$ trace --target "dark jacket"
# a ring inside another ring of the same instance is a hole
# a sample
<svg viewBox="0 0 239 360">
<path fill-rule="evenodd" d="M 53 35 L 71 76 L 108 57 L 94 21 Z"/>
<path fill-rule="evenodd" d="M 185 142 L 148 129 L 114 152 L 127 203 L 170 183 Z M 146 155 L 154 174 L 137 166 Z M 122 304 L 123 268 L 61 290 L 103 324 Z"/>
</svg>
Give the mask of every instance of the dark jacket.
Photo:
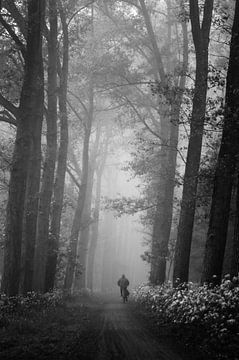
<svg viewBox="0 0 239 360">
<path fill-rule="evenodd" d="M 123 278 L 121 277 L 118 281 L 117 283 L 119 287 L 120 286 L 122 288 L 127 288 L 127 287 L 129 284 L 129 280 L 127 278 Z"/>
</svg>

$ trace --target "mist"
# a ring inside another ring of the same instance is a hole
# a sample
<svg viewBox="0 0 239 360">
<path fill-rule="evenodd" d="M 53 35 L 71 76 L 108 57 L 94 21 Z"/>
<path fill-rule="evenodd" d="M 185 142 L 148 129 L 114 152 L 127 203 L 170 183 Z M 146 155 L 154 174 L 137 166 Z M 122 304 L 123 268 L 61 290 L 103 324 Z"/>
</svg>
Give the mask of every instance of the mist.
<svg viewBox="0 0 239 360">
<path fill-rule="evenodd" d="M 124 214 L 120 214 L 113 210 L 106 210 L 102 209 L 99 222 L 99 236 L 96 253 L 96 262 L 94 272 L 94 285 L 95 289 L 107 292 L 118 292 L 117 285 L 118 278 L 124 273 L 129 280 L 131 289 L 142 283 L 148 280 L 149 265 L 141 259 L 145 249 L 145 237 L 144 230 L 140 221 L 140 212 L 130 215 Z M 102 198 L 118 199 L 125 197 L 129 197 L 136 198 L 140 196 L 139 191 L 139 181 L 132 178 L 132 174 L 123 169 L 127 164 L 130 159 L 130 154 L 123 149 L 119 149 L 118 154 L 112 154 L 106 163 L 103 175 L 102 188 Z"/>
</svg>

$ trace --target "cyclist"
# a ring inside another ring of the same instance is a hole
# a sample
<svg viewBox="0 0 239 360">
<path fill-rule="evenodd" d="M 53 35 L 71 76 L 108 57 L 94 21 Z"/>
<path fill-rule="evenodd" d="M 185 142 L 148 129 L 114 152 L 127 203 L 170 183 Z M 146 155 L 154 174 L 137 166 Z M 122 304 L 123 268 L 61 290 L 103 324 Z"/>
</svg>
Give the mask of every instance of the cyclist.
<svg viewBox="0 0 239 360">
<path fill-rule="evenodd" d="M 124 274 L 123 274 L 120 279 L 119 279 L 117 283 L 120 288 L 120 295 L 123 296 L 122 291 L 123 293 L 123 289 L 127 290 L 128 293 L 127 287 L 129 286 L 129 281 L 125 276 Z"/>
</svg>

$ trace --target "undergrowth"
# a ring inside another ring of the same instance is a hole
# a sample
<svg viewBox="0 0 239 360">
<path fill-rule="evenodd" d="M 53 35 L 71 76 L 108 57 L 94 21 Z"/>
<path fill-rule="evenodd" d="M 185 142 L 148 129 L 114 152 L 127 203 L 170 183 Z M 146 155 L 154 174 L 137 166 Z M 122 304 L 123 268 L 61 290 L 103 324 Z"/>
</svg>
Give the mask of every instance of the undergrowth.
<svg viewBox="0 0 239 360">
<path fill-rule="evenodd" d="M 43 295 L 32 292 L 24 296 L 13 297 L 9 298 L 2 296 L 0 302 L 0 356 L 1 360 L 15 359 L 19 360 L 34 359 L 54 359 L 61 360 L 69 358 L 72 360 L 80 358 L 83 359 L 95 359 L 96 344 L 93 339 L 96 339 L 97 329 L 91 325 L 97 321 L 97 314 L 88 311 L 86 306 L 82 304 L 73 297 L 66 297 L 60 292 L 56 291 Z"/>
<path fill-rule="evenodd" d="M 140 286 L 134 291 L 133 296 L 134 300 L 148 312 L 152 314 L 158 326 L 167 326 L 172 328 L 172 332 L 189 347 L 199 350 L 207 359 L 234 360 L 239 359 L 239 295 L 238 278 L 232 280 L 225 278 L 220 286 L 213 287 L 207 286 L 198 286 L 192 283 L 184 284 L 177 288 L 173 288 L 170 282 L 160 286 L 152 286 L 145 284 Z"/>
</svg>

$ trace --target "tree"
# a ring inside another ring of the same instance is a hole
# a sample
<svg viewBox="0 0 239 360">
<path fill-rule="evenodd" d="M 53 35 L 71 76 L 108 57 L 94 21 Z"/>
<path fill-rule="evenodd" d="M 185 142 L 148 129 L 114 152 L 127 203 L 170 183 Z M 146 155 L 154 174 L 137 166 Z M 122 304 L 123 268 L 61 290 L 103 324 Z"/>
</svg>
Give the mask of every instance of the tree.
<svg viewBox="0 0 239 360">
<path fill-rule="evenodd" d="M 34 133 L 35 126 L 39 128 L 37 124 L 41 123 L 43 116 L 43 101 L 44 97 L 42 53 L 42 27 L 45 5 L 44 1 L 34 0 L 28 2 L 27 46 L 26 44 L 24 76 L 20 100 L 17 131 L 13 157 L 9 189 L 9 194 L 7 210 L 6 231 L 4 255 L 4 261 L 3 290 L 8 295 L 17 295 L 19 287 L 21 268 L 21 252 L 23 231 L 24 211 L 24 206 L 26 197 L 27 181 L 29 184 L 29 166 L 33 149 Z"/>
<path fill-rule="evenodd" d="M 52 203 L 52 211 L 49 236 L 46 266 L 45 283 L 45 290 L 47 291 L 52 290 L 54 286 L 57 264 L 57 258 L 60 238 L 61 218 L 63 203 L 64 190 L 66 169 L 67 165 L 68 135 L 68 125 L 67 102 L 68 76 L 69 66 L 69 41 L 68 28 L 65 11 L 61 2 L 58 2 L 63 34 L 62 59 L 62 65 L 58 67 L 58 72 L 60 79 L 60 84 L 58 92 L 60 125 L 60 138 L 57 159 L 57 163 L 54 187 Z"/>
<path fill-rule="evenodd" d="M 165 281 L 166 271 L 166 259 L 168 256 L 168 248 L 172 223 L 173 213 L 173 204 L 175 181 L 176 165 L 178 145 L 178 135 L 179 129 L 180 113 L 186 81 L 186 74 L 188 63 L 188 49 L 187 26 L 184 13 L 181 22 L 183 38 L 183 59 L 181 73 L 179 80 L 179 86 L 175 85 L 171 90 L 172 95 L 170 100 L 170 90 L 167 97 L 171 106 L 170 113 L 170 123 L 168 131 L 168 141 L 162 141 L 163 145 L 161 155 L 163 159 L 160 172 L 160 176 L 156 208 L 153 226 L 152 243 L 152 252 L 150 277 L 150 281 L 154 284 L 161 284 Z M 162 135 L 163 139 L 167 138 L 167 135 Z M 169 43 L 172 39 L 168 39 Z"/>
<path fill-rule="evenodd" d="M 172 220 L 173 198 L 175 182 L 175 176 L 177 152 L 179 117 L 185 83 L 185 70 L 187 66 L 187 27 L 185 19 L 181 14 L 181 23 L 184 42 L 183 49 L 184 56 L 183 63 L 179 60 L 179 56 L 171 51 L 171 44 L 178 33 L 178 13 L 172 14 L 172 2 L 166 2 L 168 13 L 166 19 L 168 36 L 166 41 L 157 34 L 164 31 L 162 16 L 160 14 L 160 21 L 154 23 L 153 6 L 147 5 L 144 0 L 140 0 L 139 5 L 135 3 L 129 3 L 137 9 L 138 18 L 129 19 L 130 15 L 126 15 L 127 20 L 132 22 L 130 30 L 132 34 L 136 34 L 135 38 L 123 32 L 125 38 L 129 39 L 126 49 L 130 46 L 136 49 L 138 57 L 142 57 L 143 63 L 146 63 L 144 76 L 142 78 L 141 66 L 138 79 L 136 76 L 137 70 L 132 74 L 122 74 L 122 80 L 127 79 L 130 86 L 134 86 L 133 95 L 129 93 L 128 87 L 125 91 L 125 95 L 121 97 L 135 113 L 137 118 L 144 126 L 139 136 L 141 142 L 145 132 L 150 132 L 153 138 L 151 147 L 158 145 L 158 151 L 155 148 L 154 167 L 158 169 L 158 174 L 153 168 L 154 178 L 149 184 L 150 192 L 154 192 L 153 202 L 155 209 L 150 215 L 153 219 L 152 230 L 151 253 L 149 259 L 151 263 L 151 274 L 150 278 L 153 283 L 163 282 L 165 278 L 166 261 Z M 145 75 L 150 73 L 154 95 L 154 102 L 151 94 L 146 94 L 145 87 L 135 84 L 145 84 Z M 180 1 L 179 12 L 186 13 Z M 119 24 L 122 19 L 118 20 L 113 17 L 114 21 Z M 142 40 L 142 45 L 139 41 L 139 33 Z M 150 166 L 145 164 L 145 169 Z M 165 44 L 160 47 L 160 43 Z"/>
<path fill-rule="evenodd" d="M 43 170 L 41 189 L 39 203 L 37 226 L 35 255 L 34 274 L 34 290 L 42 292 L 45 290 L 45 279 L 49 230 L 50 212 L 51 202 L 53 190 L 56 157 L 57 145 L 57 11 L 56 0 L 49 0 L 49 23 L 50 27 L 47 38 L 48 46 L 48 103 L 46 120 L 47 122 L 47 134 L 46 136 L 47 142 L 45 158 Z"/>
<path fill-rule="evenodd" d="M 224 119 L 222 139 L 217 161 L 214 181 L 214 185 L 211 208 L 209 226 L 207 237 L 202 278 L 202 282 L 210 282 L 219 283 L 221 278 L 223 262 L 227 233 L 230 210 L 231 197 L 235 171 L 237 163 L 237 159 L 239 151 L 238 147 L 239 125 L 238 126 L 239 107 L 238 97 L 239 83 L 238 63 L 237 59 L 239 55 L 239 1 L 236 1 L 235 10 L 230 49 L 230 53 L 227 78 Z"/>
<path fill-rule="evenodd" d="M 190 0 L 190 16 L 194 43 L 196 55 L 196 75 L 193 100 L 193 106 L 190 124 L 190 132 L 185 171 L 183 189 L 177 239 L 175 252 L 174 267 L 174 283 L 178 281 L 187 283 L 188 279 L 189 263 L 193 226 L 195 211 L 197 187 L 201 153 L 203 134 L 206 105 L 207 87 L 208 65 L 208 54 L 209 36 L 211 24 L 213 7 L 213 0 L 205 0 L 203 10 L 203 19 L 200 23 L 200 10 L 198 0 Z"/>
<path fill-rule="evenodd" d="M 82 155 L 82 172 L 81 181 L 78 194 L 77 204 L 72 225 L 70 239 L 69 244 L 68 257 L 65 278 L 64 284 L 64 288 L 68 291 L 72 288 L 75 269 L 76 263 L 77 253 L 78 239 L 82 222 L 82 216 L 85 203 L 87 188 L 89 168 L 89 149 L 90 139 L 92 127 L 94 106 L 94 91 L 92 75 L 90 79 L 89 90 L 89 108 L 87 109 L 87 113 L 86 120 L 84 126 L 84 139 Z"/>
<path fill-rule="evenodd" d="M 110 134 L 109 128 L 106 131 L 106 136 L 103 141 L 101 148 L 99 149 L 97 165 L 95 171 L 96 175 L 95 198 L 95 202 L 93 214 L 93 220 L 92 229 L 89 248 L 88 252 L 87 275 L 87 287 L 93 290 L 93 282 L 94 266 L 96 249 L 98 240 L 99 230 L 99 223 L 100 209 L 101 195 L 102 177 L 105 166 L 106 159 L 107 157 Z"/>
<path fill-rule="evenodd" d="M 76 280 L 74 284 L 75 288 L 86 288 L 86 268 L 88 251 L 90 239 L 90 234 L 92 218 L 91 217 L 92 203 L 93 193 L 94 177 L 96 169 L 96 164 L 99 156 L 98 152 L 99 148 L 99 144 L 101 132 L 101 128 L 99 123 L 97 123 L 96 128 L 96 133 L 94 142 L 93 147 L 90 153 L 89 160 L 88 179 L 84 207 L 82 215 L 81 229 L 78 247 L 78 260 L 82 270 L 81 273 L 76 276 Z"/>
</svg>

